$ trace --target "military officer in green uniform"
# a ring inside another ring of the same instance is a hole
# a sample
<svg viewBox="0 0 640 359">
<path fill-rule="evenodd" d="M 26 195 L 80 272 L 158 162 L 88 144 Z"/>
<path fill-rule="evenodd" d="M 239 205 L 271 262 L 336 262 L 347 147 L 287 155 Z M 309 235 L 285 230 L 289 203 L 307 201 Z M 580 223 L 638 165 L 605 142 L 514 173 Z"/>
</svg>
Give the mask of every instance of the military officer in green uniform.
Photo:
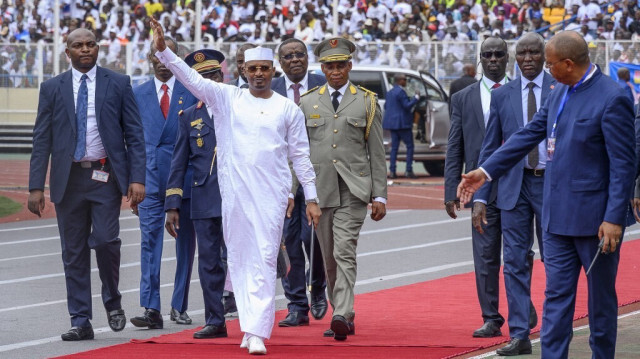
<svg viewBox="0 0 640 359">
<path fill-rule="evenodd" d="M 354 290 L 357 269 L 356 258 L 356 248 L 360 231 L 367 213 L 367 203 L 372 203 L 371 219 L 378 221 L 385 217 L 387 192 L 385 152 L 382 137 L 381 113 L 375 93 L 353 84 L 349 81 L 349 73 L 352 68 L 351 55 L 356 46 L 344 38 L 334 38 L 320 42 L 314 52 L 320 63 L 328 83 L 310 90 L 301 97 L 300 106 L 305 115 L 310 145 L 310 157 L 316 173 L 317 198 L 323 214 L 317 227 L 317 236 L 320 242 L 325 266 L 328 296 L 333 309 L 331 328 L 325 332 L 325 336 L 332 336 L 337 340 L 345 340 L 347 336 L 355 333 Z"/>
</svg>

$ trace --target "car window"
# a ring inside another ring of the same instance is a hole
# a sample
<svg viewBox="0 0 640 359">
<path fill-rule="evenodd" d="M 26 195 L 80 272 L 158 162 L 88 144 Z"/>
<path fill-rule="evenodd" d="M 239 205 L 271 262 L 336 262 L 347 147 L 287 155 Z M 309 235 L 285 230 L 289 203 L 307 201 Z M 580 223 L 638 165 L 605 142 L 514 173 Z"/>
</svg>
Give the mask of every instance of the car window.
<svg viewBox="0 0 640 359">
<path fill-rule="evenodd" d="M 440 101 L 444 102 L 445 101 L 443 97 L 441 92 L 435 87 L 428 83 L 426 83 L 427 93 L 428 99 L 432 101 Z"/>
<path fill-rule="evenodd" d="M 383 80 L 381 72 L 367 71 L 351 71 L 349 74 L 350 81 L 357 85 L 361 86 L 369 90 L 374 92 L 378 95 L 378 99 L 384 99 L 386 94 L 386 89 L 383 88 Z"/>
</svg>

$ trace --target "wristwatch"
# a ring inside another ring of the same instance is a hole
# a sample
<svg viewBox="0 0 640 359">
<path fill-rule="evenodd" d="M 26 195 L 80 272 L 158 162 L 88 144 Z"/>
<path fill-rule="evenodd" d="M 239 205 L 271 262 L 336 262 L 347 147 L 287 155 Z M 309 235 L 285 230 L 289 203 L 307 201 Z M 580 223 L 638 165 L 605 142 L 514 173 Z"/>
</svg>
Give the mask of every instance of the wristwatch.
<svg viewBox="0 0 640 359">
<path fill-rule="evenodd" d="M 305 200 L 305 204 L 314 203 L 319 204 L 319 199 L 317 196 L 316 198 Z"/>
</svg>

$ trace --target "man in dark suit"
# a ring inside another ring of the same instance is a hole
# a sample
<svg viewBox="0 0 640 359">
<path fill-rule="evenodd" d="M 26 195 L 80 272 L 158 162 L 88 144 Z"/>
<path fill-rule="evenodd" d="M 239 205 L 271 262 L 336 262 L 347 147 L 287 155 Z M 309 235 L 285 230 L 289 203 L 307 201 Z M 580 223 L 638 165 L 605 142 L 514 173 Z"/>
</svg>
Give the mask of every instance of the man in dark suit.
<svg viewBox="0 0 640 359">
<path fill-rule="evenodd" d="M 144 314 L 130 319 L 136 327 L 146 327 L 152 329 L 163 329 L 160 298 L 160 272 L 162 256 L 165 212 L 164 207 L 167 181 L 178 128 L 178 113 L 194 104 L 197 100 L 180 82 L 176 81 L 172 74 L 154 55 L 155 51 L 152 47 L 148 57 L 154 71 L 154 78 L 135 88 L 133 92 L 141 114 L 146 146 L 146 185 L 147 195 L 145 199 L 138 207 L 139 211 L 141 235 L 141 266 L 140 305 L 145 308 Z M 170 319 L 179 324 L 191 324 L 192 320 L 187 313 L 189 286 L 195 250 L 195 235 L 189 213 L 190 209 L 191 170 L 186 174 L 181 209 L 183 221 L 176 239 L 176 273 L 170 313 Z M 173 39 L 168 39 L 168 45 L 177 51 L 177 45 Z"/>
<path fill-rule="evenodd" d="M 483 163 L 482 167 L 464 176 L 457 192 L 463 202 L 469 201 L 473 193 L 487 180 L 498 179 L 546 138 L 548 155 L 545 174 L 542 215 L 545 271 L 547 275 L 541 334 L 541 358 L 567 358 L 572 327 L 578 278 L 582 269 L 589 267 L 598 251 L 609 254 L 599 256 L 587 278 L 589 294 L 590 344 L 594 358 L 614 358 L 617 329 L 617 313 L 616 278 L 624 227 L 629 217 L 627 212 L 636 171 L 635 141 L 633 104 L 616 83 L 590 62 L 588 47 L 581 35 L 571 30 L 556 34 L 547 44 L 545 53 L 546 65 L 558 83 L 531 123 L 511 136 L 507 142 Z"/>
<path fill-rule="evenodd" d="M 111 330 L 122 331 L 126 322 L 125 314 L 121 307 L 121 296 L 118 290 L 120 258 L 119 219 L 122 197 L 124 193 L 134 208 L 145 196 L 144 142 L 138 109 L 134 101 L 129 77 L 97 66 L 98 45 L 92 32 L 85 29 L 77 29 L 68 35 L 66 53 L 71 60 L 72 69 L 41 84 L 37 117 L 33 137 L 33 147 L 30 168 L 28 209 L 39 217 L 45 205 L 43 190 L 50 155 L 51 159 L 50 188 L 52 201 L 55 206 L 60 234 L 67 292 L 67 302 L 72 328 L 61 336 L 64 341 L 93 339 L 94 335 L 90 321 L 92 316 L 90 249 L 95 249 L 99 273 L 102 283 L 102 297 Z"/>
<path fill-rule="evenodd" d="M 529 340 L 530 329 L 537 325 L 537 315 L 534 307 L 531 303 L 530 288 L 534 254 L 532 248 L 534 240 L 533 227 L 534 219 L 541 257 L 543 257 L 543 247 L 541 229 L 541 213 L 545 166 L 547 161 L 546 150 L 546 141 L 542 141 L 527 157 L 519 162 L 502 177 L 498 184 L 496 205 L 501 211 L 501 222 L 504 239 L 504 276 L 509 312 L 508 320 L 511 343 L 496 352 L 501 355 L 531 354 L 531 344 Z M 531 32 L 522 36 L 516 45 L 516 61 L 522 73 L 521 77 L 494 91 L 491 102 L 491 111 L 479 161 L 480 165 L 512 135 L 532 120 L 535 113 L 555 85 L 555 80 L 543 70 L 544 62 L 544 39 L 539 34 Z M 487 183 L 475 196 L 474 200 L 486 204 L 492 187 Z M 473 224 L 477 231 L 482 232 L 482 218 L 476 218 Z"/>
<path fill-rule="evenodd" d="M 244 74 L 244 65 L 245 59 L 244 54 L 247 49 L 255 48 L 256 45 L 249 43 L 245 43 L 238 48 L 236 52 L 236 57 L 235 57 L 238 75 L 239 77 L 229 83 L 230 84 L 239 87 L 244 88 L 248 88 L 248 84 L 246 76 Z"/>
<path fill-rule="evenodd" d="M 326 283 L 322 256 L 319 242 L 315 239 L 312 260 L 310 242 L 311 228 L 306 218 L 306 206 L 303 188 L 299 186 L 295 174 L 291 173 L 294 183 L 290 196 L 284 226 L 284 239 L 291 265 L 288 275 L 281 279 L 285 295 L 289 301 L 287 317 L 277 324 L 281 327 L 291 327 L 309 324 L 308 313 L 310 309 L 314 319 L 322 319 L 326 313 L 328 306 L 325 293 Z M 308 56 L 305 44 L 300 40 L 292 38 L 284 41 L 278 49 L 278 59 L 285 76 L 277 78 L 272 81 L 271 88 L 277 93 L 299 104 L 301 94 L 326 83 L 326 77 L 307 73 L 308 65 Z M 309 258 L 309 262 L 313 264 L 312 272 L 313 278 L 308 279 L 305 270 L 305 250 Z M 307 281 L 311 279 L 311 307 L 306 295 Z"/>
<path fill-rule="evenodd" d="M 394 74 L 394 87 L 387 93 L 385 103 L 385 110 L 383 118 L 383 129 L 390 130 L 391 136 L 390 171 L 390 178 L 397 179 L 396 168 L 396 162 L 398 149 L 401 141 L 405 143 L 406 149 L 406 168 L 405 177 L 410 178 L 417 178 L 412 170 L 414 145 L 412 133 L 413 121 L 413 113 L 412 109 L 419 99 L 419 93 L 416 93 L 415 98 L 409 98 L 404 88 L 407 82 L 405 74 L 400 73 Z"/>
<path fill-rule="evenodd" d="M 476 73 L 476 68 L 474 64 L 467 63 L 463 67 L 463 76 L 453 81 L 450 86 L 450 94 L 449 92 L 450 99 L 455 93 L 478 81 L 475 79 Z"/>
<path fill-rule="evenodd" d="M 201 101 L 185 110 L 180 116 L 177 139 L 172 159 L 166 194 L 165 209 L 167 214 L 165 228 L 175 238 L 179 238 L 179 229 L 184 216 L 189 213 L 182 213 L 183 184 L 191 189 L 190 216 L 196 233 L 199 256 L 198 268 L 205 306 L 205 316 L 206 322 L 204 328 L 194 333 L 193 337 L 197 339 L 227 337 L 222 298 L 225 281 L 225 271 L 222 263 L 221 248 L 223 240 L 221 210 L 221 197 L 218 182 L 216 159 L 217 155 L 216 139 L 213 121 L 206 106 Z M 185 62 L 200 73 L 203 77 L 216 82 L 223 82 L 223 75 L 220 64 L 224 61 L 224 55 L 216 50 L 204 49 L 193 52 L 185 58 Z M 187 175 L 188 167 L 193 167 L 193 176 Z M 184 184 L 186 178 L 190 178 L 190 183 Z"/>
<path fill-rule="evenodd" d="M 507 83 L 505 72 L 508 56 L 507 45 L 501 38 L 489 37 L 481 45 L 481 62 L 484 74 L 482 79 L 455 94 L 451 101 L 451 121 L 445 165 L 445 208 L 450 217 L 456 218 L 455 210 L 461 208 L 456 193 L 456 189 L 460 181 L 463 168 L 468 172 L 478 167 L 479 156 L 489 116 L 492 91 Z M 474 337 L 489 337 L 502 336 L 500 329 L 505 320 L 499 312 L 499 276 L 501 260 L 501 235 L 500 212 L 495 203 L 496 192 L 494 186 L 487 205 L 482 207 L 480 201 L 473 205 L 472 216 L 476 218 L 486 218 L 483 234 L 472 227 L 472 242 L 477 291 L 484 325 L 473 333 Z"/>
</svg>

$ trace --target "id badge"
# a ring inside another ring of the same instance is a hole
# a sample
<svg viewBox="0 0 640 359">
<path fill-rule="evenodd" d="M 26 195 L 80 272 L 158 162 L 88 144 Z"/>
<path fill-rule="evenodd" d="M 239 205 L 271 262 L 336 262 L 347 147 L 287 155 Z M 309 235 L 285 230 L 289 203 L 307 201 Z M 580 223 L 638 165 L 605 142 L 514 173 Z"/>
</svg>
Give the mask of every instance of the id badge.
<svg viewBox="0 0 640 359">
<path fill-rule="evenodd" d="M 554 154 L 555 150 L 555 146 L 556 138 L 554 137 L 549 137 L 547 140 L 547 149 L 548 161 L 552 161 L 553 159 Z"/>
<path fill-rule="evenodd" d="M 110 173 L 100 170 L 94 170 L 92 173 L 92 180 L 105 183 L 108 182 L 109 174 Z"/>
</svg>

